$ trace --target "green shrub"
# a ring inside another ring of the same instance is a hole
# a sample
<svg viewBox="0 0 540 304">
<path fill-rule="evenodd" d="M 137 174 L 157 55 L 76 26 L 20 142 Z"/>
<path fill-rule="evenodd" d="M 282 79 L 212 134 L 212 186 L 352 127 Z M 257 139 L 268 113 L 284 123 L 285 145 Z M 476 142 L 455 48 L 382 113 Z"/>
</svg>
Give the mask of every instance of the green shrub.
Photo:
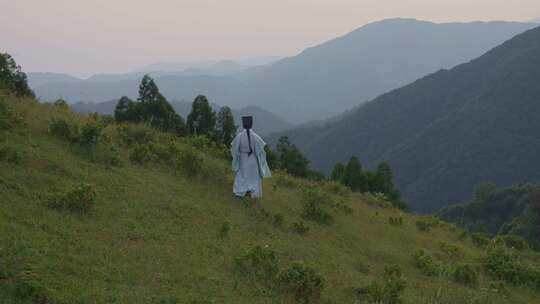
<svg viewBox="0 0 540 304">
<path fill-rule="evenodd" d="M 516 252 L 504 246 L 495 246 L 488 249 L 487 255 L 484 262 L 484 266 L 489 274 L 495 278 L 511 284 L 528 286 L 536 288 L 540 288 L 540 269 L 536 266 L 525 263 Z"/>
<path fill-rule="evenodd" d="M 154 131 L 146 126 L 138 124 L 137 125 L 131 124 L 123 125 L 118 128 L 119 134 L 123 142 L 129 146 L 134 145 L 144 145 L 152 143 L 154 140 Z"/>
<path fill-rule="evenodd" d="M 512 248 L 520 251 L 525 250 L 530 248 L 527 240 L 519 236 L 513 235 L 500 235 L 502 236 L 498 236 L 494 241 L 498 244 L 501 243 L 509 248 Z"/>
<path fill-rule="evenodd" d="M 445 253 L 449 258 L 454 259 L 455 259 L 461 256 L 461 252 L 459 247 L 455 245 L 447 243 L 448 242 L 439 242 L 439 247 L 443 253 Z"/>
<path fill-rule="evenodd" d="M 297 233 L 301 235 L 303 235 L 309 232 L 310 228 L 310 227 L 305 225 L 303 221 L 301 221 L 293 223 L 293 230 Z"/>
<path fill-rule="evenodd" d="M 282 227 L 284 222 L 284 216 L 282 214 L 278 213 L 273 216 L 273 225 L 276 227 Z"/>
<path fill-rule="evenodd" d="M 488 235 L 484 233 L 478 232 L 470 234 L 473 244 L 479 247 L 485 247 L 489 244 L 490 240 Z"/>
<path fill-rule="evenodd" d="M 97 144 L 100 134 L 101 136 L 102 127 L 95 123 L 89 122 L 84 125 L 81 129 L 80 135 L 77 139 L 78 143 L 82 146 L 88 148 L 94 148 Z"/>
<path fill-rule="evenodd" d="M 269 282 L 275 279 L 279 271 L 279 261 L 274 251 L 266 247 L 257 246 L 247 251 L 243 256 L 236 259 L 237 268 L 244 273 L 253 276 L 258 279 L 269 281 Z"/>
<path fill-rule="evenodd" d="M 15 164 L 19 164 L 22 162 L 23 158 L 23 153 L 15 148 L 11 146 L 5 145 L 7 146 L 0 146 L 0 161 L 5 161 L 9 163 Z"/>
<path fill-rule="evenodd" d="M 456 282 L 469 287 L 474 287 L 478 286 L 479 279 L 477 278 L 479 277 L 478 273 L 471 265 L 465 264 L 457 264 L 453 270 L 452 276 L 455 282 Z"/>
<path fill-rule="evenodd" d="M 0 131 L 9 131 L 17 128 L 23 125 L 24 120 L 21 116 L 10 107 L 7 103 L 0 99 Z"/>
<path fill-rule="evenodd" d="M 313 188 L 309 188 L 304 191 L 304 211 L 303 215 L 305 219 L 309 220 L 314 221 L 320 224 L 329 224 L 333 223 L 333 219 L 331 215 L 327 212 L 322 209 L 322 205 L 325 204 L 327 205 L 332 203 L 329 196 L 317 189 Z"/>
<path fill-rule="evenodd" d="M 277 174 L 272 176 L 275 184 L 276 190 L 279 186 L 280 187 L 292 189 L 299 188 L 299 183 L 293 178 L 287 175 L 283 174 Z"/>
<path fill-rule="evenodd" d="M 94 151 L 92 153 L 91 157 L 94 162 L 101 163 L 109 167 L 118 167 L 122 165 L 122 159 L 120 158 L 118 150 L 112 145 L 108 144 L 98 144 Z"/>
<path fill-rule="evenodd" d="M 431 229 L 439 225 L 439 221 L 435 218 L 431 217 L 425 217 L 416 221 L 416 226 L 419 231 L 427 232 L 431 231 Z"/>
<path fill-rule="evenodd" d="M 187 144 L 188 145 L 200 150 L 206 150 L 212 146 L 212 143 L 209 138 L 203 135 L 195 135 L 193 136 L 187 137 L 185 140 Z"/>
<path fill-rule="evenodd" d="M 391 266 L 386 266 L 382 282 L 378 281 L 374 281 L 365 287 L 357 289 L 358 297 L 361 302 L 365 299 L 367 303 L 399 304 L 403 302 L 402 294 L 406 286 L 405 281 L 401 277 L 401 268 L 397 265 L 393 265 Z"/>
<path fill-rule="evenodd" d="M 79 137 L 80 129 L 78 125 L 70 123 L 64 119 L 60 118 L 54 118 L 49 125 L 49 132 L 53 135 L 61 139 L 71 142 L 76 142 Z"/>
<path fill-rule="evenodd" d="M 149 145 L 137 145 L 131 152 L 129 158 L 131 161 L 139 164 L 143 164 L 153 160 L 153 156 L 154 156 L 151 149 Z"/>
<path fill-rule="evenodd" d="M 229 235 L 230 229 L 231 231 L 231 226 L 229 222 L 224 222 L 221 227 L 219 233 L 220 238 L 227 238 Z"/>
<path fill-rule="evenodd" d="M 189 176 L 193 176 L 200 175 L 203 171 L 203 159 L 200 153 L 195 149 L 191 147 L 185 147 L 178 152 L 176 161 L 177 163 L 176 167 L 180 171 L 184 173 Z"/>
<path fill-rule="evenodd" d="M 87 213 L 94 207 L 96 198 L 96 193 L 92 185 L 83 183 L 78 185 L 72 189 L 61 193 L 58 193 L 49 198 L 48 203 L 49 207 L 59 210 L 65 210 L 76 213 L 82 214 Z"/>
<path fill-rule="evenodd" d="M 42 284 L 40 279 L 36 272 L 28 269 L 22 271 L 16 276 L 15 281 L 15 286 L 14 290 L 15 294 L 19 299 L 24 300 L 30 300 L 34 303 L 50 303 L 45 289 Z"/>
<path fill-rule="evenodd" d="M 403 218 L 401 217 L 389 217 L 389 224 L 393 226 L 402 226 L 403 224 Z"/>
<path fill-rule="evenodd" d="M 281 290 L 293 294 L 297 303 L 316 303 L 319 301 L 321 292 L 324 286 L 324 281 L 321 275 L 317 273 L 314 269 L 301 263 L 295 263 L 290 267 L 282 271 L 279 276 L 278 282 Z"/>
<path fill-rule="evenodd" d="M 332 181 L 327 181 L 323 183 L 323 188 L 324 190 L 339 196 L 346 196 L 350 194 L 351 192 L 350 188 L 349 188 L 338 182 Z"/>
<path fill-rule="evenodd" d="M 436 276 L 442 273 L 441 265 L 435 261 L 432 256 L 428 254 L 422 248 L 413 255 L 415 262 L 416 267 L 424 274 L 430 276 Z"/>
</svg>

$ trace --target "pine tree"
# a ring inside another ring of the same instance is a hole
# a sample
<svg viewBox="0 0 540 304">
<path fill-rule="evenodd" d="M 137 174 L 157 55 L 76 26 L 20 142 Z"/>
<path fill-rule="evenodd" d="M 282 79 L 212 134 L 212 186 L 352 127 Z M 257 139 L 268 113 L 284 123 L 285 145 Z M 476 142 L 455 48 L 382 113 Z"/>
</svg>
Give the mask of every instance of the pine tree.
<svg viewBox="0 0 540 304">
<path fill-rule="evenodd" d="M 288 173 L 300 177 L 306 177 L 309 172 L 309 160 L 307 160 L 298 148 L 290 143 L 288 137 L 283 136 L 278 139 L 277 151 L 280 168 L 284 170 Z"/>
<path fill-rule="evenodd" d="M 234 121 L 234 117 L 230 108 L 225 106 L 219 110 L 217 117 L 217 124 L 216 128 L 218 140 L 221 144 L 225 145 L 229 147 L 235 135 L 237 130 L 237 126 L 236 126 Z"/>
<path fill-rule="evenodd" d="M 205 135 L 212 139 L 215 136 L 216 114 L 211 107 L 206 97 L 202 95 L 198 95 L 195 99 L 192 104 L 192 109 L 187 119 L 187 129 L 190 134 L 199 135 Z"/>
<path fill-rule="evenodd" d="M 362 173 L 362 167 L 359 160 L 356 156 L 353 156 L 346 165 L 344 174 L 343 183 L 354 191 L 363 191 L 364 183 Z"/>
<path fill-rule="evenodd" d="M 157 100 L 159 94 L 159 90 L 152 77 L 151 77 L 147 74 L 145 75 L 144 75 L 139 86 L 139 94 L 138 101 L 142 102 L 143 103 L 149 103 Z"/>
<path fill-rule="evenodd" d="M 334 167 L 330 177 L 332 181 L 340 182 L 342 183 L 344 179 L 345 170 L 345 166 L 342 163 L 338 162 Z"/>
</svg>

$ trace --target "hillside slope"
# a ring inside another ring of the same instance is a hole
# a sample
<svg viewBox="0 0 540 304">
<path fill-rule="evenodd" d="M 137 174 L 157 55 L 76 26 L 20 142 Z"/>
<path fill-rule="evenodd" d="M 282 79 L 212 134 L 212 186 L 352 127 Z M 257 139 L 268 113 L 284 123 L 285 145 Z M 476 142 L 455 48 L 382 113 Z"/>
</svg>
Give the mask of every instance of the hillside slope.
<svg viewBox="0 0 540 304">
<path fill-rule="evenodd" d="M 515 35 L 536 26 L 532 23 L 494 22 L 446 23 L 438 24 L 410 19 L 390 19 L 365 25 L 345 35 L 305 50 L 298 55 L 280 60 L 268 66 L 255 68 L 233 75 L 220 77 L 212 76 L 170 76 L 156 77 L 156 82 L 165 96 L 170 100 L 190 100 L 199 94 L 205 95 L 218 104 L 238 108 L 250 105 L 258 105 L 296 124 L 314 120 L 329 118 L 390 90 L 409 83 L 418 78 L 443 68 L 449 68 L 477 57 Z M 138 79 L 104 82 L 106 81 L 59 82 L 33 87 L 37 95 L 47 100 L 62 97 L 71 102 L 102 102 L 124 95 L 135 97 Z"/>
<path fill-rule="evenodd" d="M 353 194 L 333 184 L 312 184 L 274 172 L 274 178 L 265 181 L 264 198 L 254 204 L 232 198 L 229 164 L 215 147 L 193 138 L 176 138 L 138 126 L 118 126 L 91 116 L 81 116 L 61 107 L 0 95 L 0 299 L 6 303 L 295 303 L 294 297 L 237 270 L 235 260 L 256 246 L 275 252 L 281 269 L 288 267 L 295 261 L 301 261 L 319 273 L 324 280 L 320 303 L 353 303 L 358 296 L 355 290 L 376 279 L 380 280 L 386 266 L 397 264 L 401 267 L 406 286 L 403 296 L 406 303 L 534 303 L 540 294 L 530 289 L 501 285 L 482 271 L 478 288 L 470 288 L 454 282 L 446 275 L 428 277 L 416 268 L 412 255 L 422 248 L 446 265 L 454 265 L 441 248 L 452 245 L 461 256 L 459 262 L 479 264 L 486 252 L 460 236 L 460 231 L 454 227 L 391 209 L 379 196 Z M 104 124 L 95 148 L 87 149 L 59 138 L 59 120 L 74 125 Z M 311 229 L 303 235 L 292 225 L 303 221 L 302 210 L 305 199 L 303 191 L 318 193 L 323 208 L 335 219 L 332 225 L 319 225 L 311 221 L 303 222 Z M 88 214 L 50 208 L 58 192 L 78 209 L 90 205 Z M 88 192 L 69 192 L 81 182 L 95 190 L 95 201 L 89 205 L 79 205 L 91 197 Z M 166 151 L 179 151 L 179 162 L 168 163 Z M 425 233 L 417 229 L 417 221 L 424 221 Z M 529 251 L 528 258 L 538 261 L 538 255 Z M 157 151 L 154 158 L 144 158 L 150 151 Z M 402 220 L 390 226 L 389 217 Z"/>
<path fill-rule="evenodd" d="M 378 97 L 341 121 L 318 128 L 306 128 L 286 132 L 299 147 L 305 150 L 309 158 L 317 168 L 329 171 L 337 161 L 344 161 L 357 154 L 365 165 L 371 166 L 380 160 L 388 160 L 396 174 L 396 183 L 414 210 L 424 212 L 433 212 L 449 204 L 464 201 L 470 194 L 473 186 L 482 181 L 492 181 L 502 186 L 522 181 L 538 181 L 540 177 L 540 163 L 537 156 L 540 144 L 540 85 L 540 27 L 519 35 L 477 59 L 449 70 L 443 70 L 423 78 L 409 85 Z"/>
</svg>

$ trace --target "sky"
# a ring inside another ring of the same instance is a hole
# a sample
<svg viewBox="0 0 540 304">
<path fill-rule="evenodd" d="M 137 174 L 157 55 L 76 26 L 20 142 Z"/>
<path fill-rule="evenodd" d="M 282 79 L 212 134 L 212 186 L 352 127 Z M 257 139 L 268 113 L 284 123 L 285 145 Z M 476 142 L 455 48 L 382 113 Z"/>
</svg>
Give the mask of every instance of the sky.
<svg viewBox="0 0 540 304">
<path fill-rule="evenodd" d="M 388 18 L 405 17 L 437 22 L 506 20 L 511 21 L 528 21 L 540 17 L 540 0 L 294 0 L 54 0 L 0 0 L 0 52 L 10 52 L 26 72 L 59 72 L 85 77 L 98 73 L 125 73 L 155 62 L 183 62 L 247 58 L 261 56 L 289 56 L 297 54 L 306 48 L 347 33 L 367 23 Z"/>
</svg>

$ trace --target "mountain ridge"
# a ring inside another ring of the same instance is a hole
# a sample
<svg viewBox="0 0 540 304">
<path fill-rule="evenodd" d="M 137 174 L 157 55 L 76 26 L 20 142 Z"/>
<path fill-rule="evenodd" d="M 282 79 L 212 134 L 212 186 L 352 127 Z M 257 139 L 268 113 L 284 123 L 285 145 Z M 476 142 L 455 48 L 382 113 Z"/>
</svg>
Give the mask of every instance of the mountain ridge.
<svg viewBox="0 0 540 304">
<path fill-rule="evenodd" d="M 540 78 L 539 72 L 534 64 L 540 61 L 540 27 L 517 36 L 476 59 L 449 70 L 441 70 L 405 86 L 382 95 L 366 104 L 342 121 L 316 129 L 292 130 L 284 133 L 304 151 L 316 167 L 329 172 L 336 161 L 343 161 L 355 154 L 369 167 L 381 160 L 387 160 L 395 170 L 396 183 L 415 210 L 423 212 L 433 212 L 446 205 L 465 200 L 475 183 L 490 179 L 502 185 L 527 180 L 533 181 L 539 178 L 540 164 L 534 161 L 534 150 L 540 150 L 540 138 L 530 129 L 540 128 L 537 121 L 540 115 L 540 92 L 533 83 Z M 533 159 L 527 167 L 520 159 Z M 497 167 L 492 164 L 501 162 Z"/>
</svg>

